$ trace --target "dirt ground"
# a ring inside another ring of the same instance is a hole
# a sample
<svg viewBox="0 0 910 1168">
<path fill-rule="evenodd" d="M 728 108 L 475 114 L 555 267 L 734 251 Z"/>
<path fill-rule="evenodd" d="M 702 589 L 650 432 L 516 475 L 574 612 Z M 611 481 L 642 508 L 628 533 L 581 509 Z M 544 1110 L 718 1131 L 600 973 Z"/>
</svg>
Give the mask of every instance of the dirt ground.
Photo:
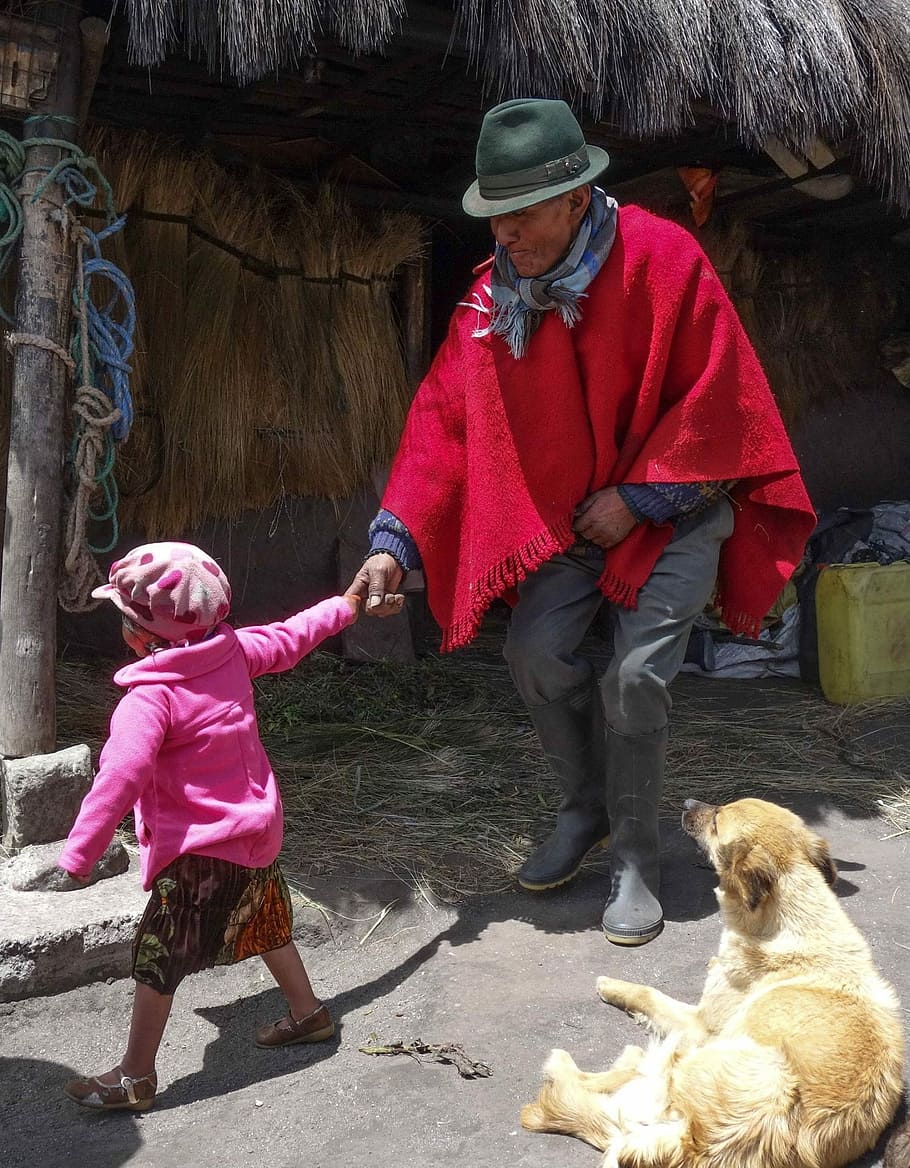
<svg viewBox="0 0 910 1168">
<path fill-rule="evenodd" d="M 599 1164 L 599 1153 L 567 1137 L 532 1135 L 519 1127 L 519 1108 L 536 1094 L 541 1064 L 552 1046 L 567 1048 L 585 1069 L 601 1068 L 640 1033 L 633 1021 L 597 1000 L 593 982 L 602 973 L 649 982 L 680 998 L 695 999 L 719 936 L 713 875 L 673 818 L 663 821 L 665 931 L 656 941 L 630 951 L 608 945 L 598 927 L 607 878 L 603 859 L 568 889 L 538 897 L 516 892 L 472 900 L 463 906 L 435 905 L 402 884 L 366 873 L 320 879 L 304 891 L 324 910 L 303 903 L 297 911 L 297 932 L 317 993 L 329 1001 L 339 1029 L 333 1041 L 264 1052 L 250 1042 L 255 1025 L 282 1014 L 283 1002 L 258 961 L 196 975 L 179 992 L 159 1062 L 160 1092 L 155 1108 L 144 1115 L 85 1113 L 61 1097 L 60 1084 L 75 1071 L 101 1071 L 117 1061 L 127 1024 L 132 984 L 127 979 L 0 1007 L 0 1163 L 6 1166 L 148 1168 L 248 1165 L 252 1168 L 333 1168 L 367 1162 L 374 1168 L 474 1165 L 557 1168 Z M 910 1005 L 908 848 L 910 840 L 879 819 L 858 817 L 823 800 L 802 797 L 791 804 L 829 840 L 841 874 L 838 891 L 849 914 L 864 932 L 882 970 Z M 360 1052 L 372 1039 L 460 1045 L 469 1059 L 489 1065 L 489 1077 L 463 1078 L 452 1063 Z M 859 1163 L 865 1168 L 881 1165 L 882 1146 Z"/>
</svg>

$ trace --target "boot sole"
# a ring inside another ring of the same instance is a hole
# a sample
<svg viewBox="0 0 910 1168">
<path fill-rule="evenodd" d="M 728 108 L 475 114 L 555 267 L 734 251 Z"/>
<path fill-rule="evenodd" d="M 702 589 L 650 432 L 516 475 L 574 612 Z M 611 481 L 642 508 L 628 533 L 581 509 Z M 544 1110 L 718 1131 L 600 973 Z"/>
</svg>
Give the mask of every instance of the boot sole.
<svg viewBox="0 0 910 1168">
<path fill-rule="evenodd" d="M 656 938 L 663 930 L 664 922 L 662 921 L 651 929 L 634 934 L 625 934 L 613 933 L 604 929 L 604 937 L 613 944 L 628 947 L 633 947 L 645 944 Z"/>
<path fill-rule="evenodd" d="M 608 846 L 610 838 L 609 834 L 600 840 L 595 842 L 582 856 L 573 871 L 557 880 L 544 883 L 536 882 L 528 882 L 517 876 L 517 883 L 526 890 L 536 892 L 549 890 L 567 884 L 577 876 L 586 859 L 594 852 Z"/>
</svg>

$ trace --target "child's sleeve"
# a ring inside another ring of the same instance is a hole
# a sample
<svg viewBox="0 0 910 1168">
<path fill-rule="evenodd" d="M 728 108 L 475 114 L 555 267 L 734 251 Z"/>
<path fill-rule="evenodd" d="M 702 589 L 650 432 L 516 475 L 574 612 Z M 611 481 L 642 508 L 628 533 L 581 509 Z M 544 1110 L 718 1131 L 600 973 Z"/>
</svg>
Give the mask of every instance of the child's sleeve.
<svg viewBox="0 0 910 1168">
<path fill-rule="evenodd" d="M 124 695 L 115 709 L 111 719 L 109 736 L 100 754 L 98 771 L 91 789 L 84 798 L 75 822 L 57 862 L 60 867 L 76 876 L 86 877 L 112 840 L 115 830 L 128 811 L 133 807 L 143 789 L 154 777 L 157 756 L 169 725 L 169 709 L 166 697 L 158 687 L 140 686 Z"/>
<path fill-rule="evenodd" d="M 237 630 L 237 636 L 248 663 L 251 677 L 290 669 L 324 640 L 353 623 L 356 617 L 347 601 L 341 595 L 324 600 L 290 617 L 285 621 L 259 626 L 248 626 Z"/>
</svg>

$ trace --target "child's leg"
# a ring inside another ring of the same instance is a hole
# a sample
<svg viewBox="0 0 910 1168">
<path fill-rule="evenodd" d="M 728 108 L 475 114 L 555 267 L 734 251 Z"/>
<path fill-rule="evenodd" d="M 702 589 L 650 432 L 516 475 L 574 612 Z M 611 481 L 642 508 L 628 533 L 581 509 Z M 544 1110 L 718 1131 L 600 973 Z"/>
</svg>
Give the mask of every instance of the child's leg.
<svg viewBox="0 0 910 1168">
<path fill-rule="evenodd" d="M 154 1073 L 156 1058 L 173 1000 L 173 995 L 162 994 L 146 984 L 136 982 L 129 1036 L 126 1051 L 117 1068 L 95 1077 L 104 1084 L 115 1084 L 120 1082 L 120 1073 L 131 1078 L 141 1078 Z"/>
<path fill-rule="evenodd" d="M 280 948 L 261 954 L 262 958 L 287 1000 L 291 1016 L 294 1020 L 300 1020 L 319 1008 L 321 1003 L 315 996 L 303 962 L 294 943 L 290 942 Z"/>
<path fill-rule="evenodd" d="M 162 994 L 146 984 L 137 981 L 135 991 L 128 1044 L 120 1066 L 124 1074 L 131 1077 L 140 1077 L 151 1074 L 155 1069 L 155 1061 L 172 1005 L 173 995 Z"/>
<path fill-rule="evenodd" d="M 129 1037 L 126 1051 L 119 1065 L 107 1072 L 98 1075 L 82 1077 L 72 1080 L 64 1086 L 64 1093 L 76 1103 L 95 1110 L 118 1109 L 145 1110 L 152 1106 L 157 1088 L 155 1060 L 172 1005 L 173 995 L 160 993 L 144 983 L 136 983 Z"/>
<path fill-rule="evenodd" d="M 299 1042 L 321 1042 L 332 1037 L 336 1030 L 328 1010 L 315 996 L 303 963 L 294 944 L 290 942 L 278 949 L 260 954 L 288 1001 L 289 1014 L 276 1022 L 261 1027 L 256 1031 L 255 1041 L 257 1046 L 271 1048 Z"/>
</svg>

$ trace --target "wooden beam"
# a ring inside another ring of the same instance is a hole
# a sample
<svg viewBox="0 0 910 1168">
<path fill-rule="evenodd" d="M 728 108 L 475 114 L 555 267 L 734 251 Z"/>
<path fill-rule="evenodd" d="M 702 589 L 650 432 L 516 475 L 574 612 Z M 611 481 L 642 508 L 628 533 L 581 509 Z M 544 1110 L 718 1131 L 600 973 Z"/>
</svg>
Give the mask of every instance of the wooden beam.
<svg viewBox="0 0 910 1168">
<path fill-rule="evenodd" d="M 411 263 L 403 265 L 401 271 L 402 307 L 401 311 L 404 333 L 406 367 L 412 392 L 416 389 L 428 370 L 430 358 L 430 262 L 428 256 L 422 256 Z"/>
<path fill-rule="evenodd" d="M 433 95 L 454 83 L 455 75 L 464 68 L 461 62 L 447 61 L 442 64 L 437 72 L 430 73 L 422 83 L 416 83 L 409 88 L 404 99 L 394 103 L 379 116 L 372 119 L 365 125 L 358 126 L 349 134 L 341 134 L 335 139 L 347 152 L 354 153 L 362 146 L 369 143 L 374 136 L 391 124 L 399 125 L 402 118 L 412 109 L 423 109 Z"/>
<path fill-rule="evenodd" d="M 57 592 L 62 520 L 62 480 L 66 368 L 57 354 L 21 338 L 14 348 L 3 565 L 0 604 L 0 755 L 13 758 L 53 752 L 56 745 L 55 677 Z M 58 147 L 36 145 L 27 149 L 25 174 L 21 184 L 24 224 L 20 248 L 14 332 L 22 338 L 43 338 L 64 350 L 68 349 L 72 254 L 60 211 L 64 194 L 58 183 L 51 183 L 42 197 L 32 200 L 35 189 L 64 153 Z M 41 18 L 61 29 L 57 82 L 42 114 L 76 118 L 80 64 L 79 5 L 61 2 L 41 5 Z M 28 123 L 25 137 L 71 138 L 76 129 L 71 121 L 49 120 Z"/>
</svg>

